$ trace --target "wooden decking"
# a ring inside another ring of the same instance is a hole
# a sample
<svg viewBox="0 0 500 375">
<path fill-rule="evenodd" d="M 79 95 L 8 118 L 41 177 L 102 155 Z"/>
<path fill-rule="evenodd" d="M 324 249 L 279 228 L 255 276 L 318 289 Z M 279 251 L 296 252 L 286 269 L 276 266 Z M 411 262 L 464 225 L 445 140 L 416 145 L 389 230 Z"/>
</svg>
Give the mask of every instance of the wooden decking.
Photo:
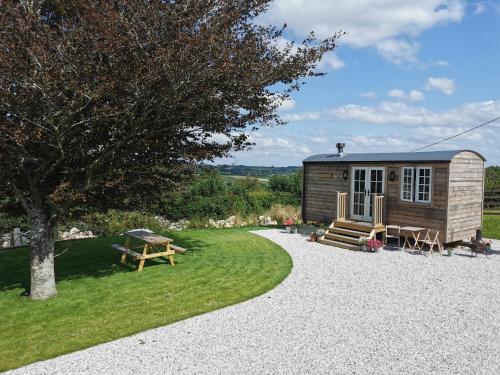
<svg viewBox="0 0 500 375">
<path fill-rule="evenodd" d="M 359 243 L 359 239 L 364 237 L 369 239 L 375 237 L 377 233 L 381 233 L 385 232 L 385 227 L 382 225 L 377 225 L 375 226 L 371 223 L 348 220 L 334 220 L 324 235 L 319 240 L 320 243 L 352 250 L 361 250 Z"/>
</svg>

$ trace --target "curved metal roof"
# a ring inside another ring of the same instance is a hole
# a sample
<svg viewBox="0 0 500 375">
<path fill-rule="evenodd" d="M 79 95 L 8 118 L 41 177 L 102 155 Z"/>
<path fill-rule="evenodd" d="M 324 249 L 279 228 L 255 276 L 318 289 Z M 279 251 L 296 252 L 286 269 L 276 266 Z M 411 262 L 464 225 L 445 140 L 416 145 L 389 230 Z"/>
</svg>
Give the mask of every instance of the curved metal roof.
<svg viewBox="0 0 500 375">
<path fill-rule="evenodd" d="M 448 151 L 437 151 L 415 152 L 389 153 L 356 153 L 350 154 L 346 153 L 342 156 L 335 154 L 321 154 L 313 155 L 305 159 L 302 163 L 342 163 L 385 162 L 450 162 L 458 154 L 465 151 L 475 153 L 485 161 L 486 159 L 480 154 L 471 150 L 450 150 Z"/>
</svg>

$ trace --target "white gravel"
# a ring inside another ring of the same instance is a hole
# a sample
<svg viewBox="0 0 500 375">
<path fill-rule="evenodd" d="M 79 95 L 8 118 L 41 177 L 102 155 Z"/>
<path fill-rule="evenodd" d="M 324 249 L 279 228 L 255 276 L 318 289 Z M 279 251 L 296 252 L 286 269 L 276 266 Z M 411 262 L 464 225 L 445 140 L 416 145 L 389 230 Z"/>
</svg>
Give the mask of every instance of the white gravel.
<svg viewBox="0 0 500 375">
<path fill-rule="evenodd" d="M 500 374 L 500 251 L 496 251 L 487 260 L 483 254 L 473 258 L 465 250 L 450 257 L 413 255 L 389 250 L 374 254 L 348 251 L 306 241 L 302 236 L 282 233 L 278 230 L 257 231 L 257 234 L 275 241 L 291 254 L 295 266 L 287 279 L 272 291 L 244 303 L 43 362 L 37 363 L 8 373 L 18 374 L 288 374 Z M 500 250 L 500 241 L 495 241 L 493 248 Z M 207 294 L 212 286 L 207 285 Z"/>
</svg>

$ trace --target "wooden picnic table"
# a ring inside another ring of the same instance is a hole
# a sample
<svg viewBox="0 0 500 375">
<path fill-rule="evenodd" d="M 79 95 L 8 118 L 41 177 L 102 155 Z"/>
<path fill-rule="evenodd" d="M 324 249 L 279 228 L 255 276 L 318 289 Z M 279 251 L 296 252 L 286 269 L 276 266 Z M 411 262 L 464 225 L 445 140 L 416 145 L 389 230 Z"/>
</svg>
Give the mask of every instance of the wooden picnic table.
<svg viewBox="0 0 500 375">
<path fill-rule="evenodd" d="M 403 252 L 407 244 L 409 248 L 413 253 L 417 248 L 420 252 L 421 248 L 419 244 L 420 235 L 422 231 L 426 230 L 426 228 L 410 226 L 405 226 L 400 228 L 401 233 L 404 237 L 405 238 L 404 243 L 402 248 Z M 410 239 L 413 239 L 414 243 L 412 246 Z"/>
<path fill-rule="evenodd" d="M 137 271 L 142 271 L 146 260 L 161 257 L 167 257 L 171 265 L 175 265 L 174 256 L 176 252 L 183 253 L 187 250 L 172 244 L 173 240 L 169 238 L 144 230 L 131 230 L 126 233 L 125 245 L 113 244 L 112 247 L 117 250 L 122 252 L 121 263 L 125 263 L 127 256 L 127 254 L 139 262 Z M 130 247 L 134 239 L 143 242 L 138 246 Z M 137 252 L 132 249 L 142 248 L 142 252 Z"/>
</svg>

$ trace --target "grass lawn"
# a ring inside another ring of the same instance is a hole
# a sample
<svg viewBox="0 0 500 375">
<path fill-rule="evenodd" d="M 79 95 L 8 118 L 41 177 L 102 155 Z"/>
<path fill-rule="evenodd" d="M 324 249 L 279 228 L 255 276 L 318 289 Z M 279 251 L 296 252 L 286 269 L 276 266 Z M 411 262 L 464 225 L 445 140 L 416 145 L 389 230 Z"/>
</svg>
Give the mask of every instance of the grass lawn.
<svg viewBox="0 0 500 375">
<path fill-rule="evenodd" d="M 22 296 L 29 282 L 29 249 L 20 249 L 0 253 L 0 371 L 15 368 L 37 361 L 50 358 L 156 327 L 165 325 L 242 301 L 266 292 L 281 282 L 291 270 L 292 262 L 288 254 L 278 246 L 243 229 L 223 230 L 193 230 L 167 234 L 179 245 L 189 249 L 185 255 L 176 255 L 177 266 L 171 267 L 164 260 L 149 261 L 142 272 L 133 272 L 135 268 L 119 266 L 120 253 L 110 248 L 110 243 L 123 242 L 123 238 L 104 238 L 62 242 L 57 245 L 56 269 L 58 296 L 51 300 L 33 302 Z"/>
<path fill-rule="evenodd" d="M 488 238 L 500 239 L 500 210 L 485 210 L 484 213 L 483 231 L 483 235 Z"/>
</svg>

